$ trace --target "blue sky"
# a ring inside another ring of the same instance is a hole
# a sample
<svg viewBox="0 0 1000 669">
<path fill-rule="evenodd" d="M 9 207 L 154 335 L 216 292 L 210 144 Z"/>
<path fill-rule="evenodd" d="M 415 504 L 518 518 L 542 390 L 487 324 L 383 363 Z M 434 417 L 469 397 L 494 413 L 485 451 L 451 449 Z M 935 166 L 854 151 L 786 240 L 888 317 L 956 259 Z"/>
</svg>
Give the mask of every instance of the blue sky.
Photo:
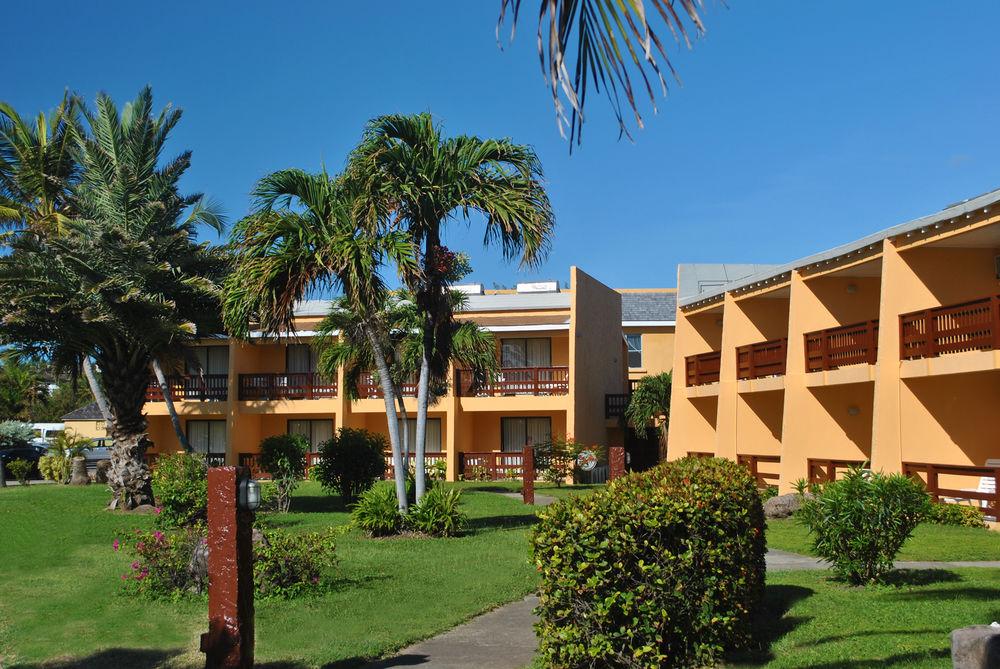
<svg viewBox="0 0 1000 669">
<path fill-rule="evenodd" d="M 517 41 L 501 52 L 493 35 L 499 0 L 343 2 L 202 2 L 13 3 L 5 10 L 7 66 L 0 96 L 25 114 L 52 107 L 67 87 L 91 99 L 101 89 L 122 103 L 149 82 L 159 103 L 172 102 L 186 113 L 171 142 L 174 150 L 192 149 L 194 165 L 184 180 L 188 190 L 208 192 L 234 221 L 245 213 L 253 181 L 269 171 L 286 167 L 339 169 L 368 119 L 381 113 L 431 111 L 450 132 L 509 137 L 535 147 L 543 162 L 558 222 L 554 248 L 543 268 L 529 273 L 501 262 L 497 253 L 482 250 L 480 228 L 456 225 L 445 239 L 451 248 L 470 251 L 477 280 L 489 285 L 545 278 L 565 280 L 573 263 L 614 287 L 675 286 L 678 262 L 782 262 L 839 244 L 1000 186 L 1000 134 L 996 130 L 1000 93 L 994 85 L 1000 47 L 995 35 L 1000 3 L 972 0 L 947 4 L 922 0 L 900 3 L 730 0 L 728 8 L 709 0 L 703 13 L 709 32 L 691 50 L 670 46 L 684 85 L 673 87 L 632 143 L 618 140 L 614 119 L 602 98 L 590 99 L 583 146 L 570 153 L 558 133 L 534 49 L 534 2 L 528 1 Z"/>
</svg>

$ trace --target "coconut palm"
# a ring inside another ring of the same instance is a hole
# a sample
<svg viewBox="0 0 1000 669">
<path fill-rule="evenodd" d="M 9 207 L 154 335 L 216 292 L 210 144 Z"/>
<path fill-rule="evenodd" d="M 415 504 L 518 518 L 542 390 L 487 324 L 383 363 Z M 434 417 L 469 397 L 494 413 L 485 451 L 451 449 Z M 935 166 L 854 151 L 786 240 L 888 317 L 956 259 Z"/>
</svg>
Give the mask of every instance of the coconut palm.
<svg viewBox="0 0 1000 669">
<path fill-rule="evenodd" d="M 638 382 L 635 389 L 632 393 L 624 415 L 626 421 L 638 436 L 643 437 L 650 422 L 654 423 L 659 429 L 661 444 L 665 444 L 669 421 L 670 405 L 672 385 L 672 372 L 665 372 L 660 374 L 643 377 Z M 660 454 L 665 457 L 665 453 Z"/>
<path fill-rule="evenodd" d="M 424 495 L 424 443 L 429 387 L 433 381 L 443 381 L 451 355 L 452 311 L 446 287 L 455 256 L 440 244 L 444 224 L 453 220 L 471 221 L 479 213 L 485 226 L 484 245 L 498 245 L 506 259 L 535 266 L 547 252 L 555 219 L 542 182 L 541 164 L 532 149 L 505 139 L 483 139 L 471 136 L 444 137 L 429 114 L 389 115 L 376 118 L 368 123 L 362 142 L 352 154 L 349 170 L 359 182 L 363 198 L 371 207 L 391 211 L 393 223 L 406 230 L 419 250 L 422 272 L 403 277 L 412 292 L 423 323 L 420 328 L 423 337 L 418 382 L 417 420 L 415 437 L 417 499 Z"/>
<path fill-rule="evenodd" d="M 403 471 L 398 425 L 395 410 L 395 394 L 383 341 L 379 338 L 381 311 L 388 289 L 379 272 L 386 262 L 394 263 L 405 274 L 418 271 L 412 241 L 403 233 L 378 227 L 386 218 L 376 203 L 369 203 L 371 215 L 362 215 L 350 181 L 323 173 L 312 174 L 296 169 L 285 169 L 261 178 L 254 190 L 254 211 L 234 227 L 231 244 L 236 256 L 234 270 L 224 285 L 223 312 L 225 324 L 232 337 L 247 340 L 253 326 L 272 336 L 294 334 L 294 306 L 312 290 L 340 289 L 352 311 L 359 315 L 356 335 L 369 341 L 373 364 L 379 375 L 384 395 L 393 462 L 397 472 Z M 405 482 L 397 478 L 397 499 L 405 510 Z"/>
<path fill-rule="evenodd" d="M 621 135 L 630 137 L 622 102 L 623 96 L 638 128 L 644 127 L 637 101 L 638 93 L 632 81 L 632 73 L 637 72 L 641 79 L 641 88 L 656 111 L 654 85 L 658 85 L 663 95 L 667 94 L 666 70 L 679 84 L 679 80 L 654 25 L 663 24 L 676 42 L 691 47 L 691 33 L 700 36 L 705 30 L 698 9 L 703 0 L 539 0 L 537 46 L 542 72 L 552 97 L 560 133 L 565 137 L 568 125 L 570 142 L 580 142 L 588 86 L 593 85 L 599 94 L 603 88 L 618 122 Z M 522 0 L 502 0 L 497 29 L 498 41 L 506 19 L 511 18 L 511 40 L 518 20 Z M 569 106 L 568 116 L 563 98 Z"/>
<path fill-rule="evenodd" d="M 168 108 L 157 114 L 153 113 L 151 89 L 146 88 L 119 113 L 110 97 L 99 95 L 95 112 L 85 113 L 90 132 L 80 137 L 75 150 L 80 167 L 79 180 L 71 189 L 71 216 L 57 236 L 28 227 L 11 234 L 9 254 L 0 259 L 0 344 L 49 358 L 59 368 L 76 370 L 91 357 L 102 372 L 96 381 L 112 416 L 111 435 L 113 442 L 109 480 L 114 496 L 110 506 L 129 508 L 154 501 L 143 453 L 149 444 L 143 410 L 152 361 L 176 355 L 197 337 L 218 330 L 218 284 L 228 265 L 224 253 L 196 240 L 199 225 L 221 229 L 222 219 L 201 195 L 181 195 L 177 184 L 191 162 L 188 151 L 161 166 L 160 158 L 169 134 L 180 118 L 180 112 Z"/>
</svg>

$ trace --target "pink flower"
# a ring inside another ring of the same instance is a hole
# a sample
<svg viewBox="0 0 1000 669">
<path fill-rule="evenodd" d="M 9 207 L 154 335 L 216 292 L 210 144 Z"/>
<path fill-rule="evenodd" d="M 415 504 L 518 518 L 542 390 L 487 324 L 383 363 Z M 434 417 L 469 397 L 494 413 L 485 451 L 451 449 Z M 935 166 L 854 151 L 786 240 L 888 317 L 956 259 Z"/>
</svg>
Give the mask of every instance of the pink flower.
<svg viewBox="0 0 1000 669">
<path fill-rule="evenodd" d="M 154 538 L 155 538 L 157 542 L 162 542 L 164 538 L 164 534 L 160 531 L 156 531 L 155 533 L 154 531 Z"/>
<path fill-rule="evenodd" d="M 133 561 L 131 564 L 131 568 L 134 570 L 138 570 L 140 567 L 140 563 L 137 561 Z"/>
<path fill-rule="evenodd" d="M 144 548 L 144 542 L 139 541 L 141 542 L 137 542 L 136 546 L 136 550 L 141 552 Z"/>
<path fill-rule="evenodd" d="M 113 545 L 113 550 L 117 552 L 118 551 L 120 547 L 120 543 L 119 539 L 116 538 L 113 542 L 112 547 Z"/>
<path fill-rule="evenodd" d="M 160 507 L 156 507 L 155 506 L 154 511 L 156 514 L 160 514 L 162 512 L 162 508 Z"/>
<path fill-rule="evenodd" d="M 128 580 L 128 575 L 126 574 L 121 574 L 121 580 L 126 581 L 124 580 Z"/>
<path fill-rule="evenodd" d="M 141 572 L 136 576 L 137 580 L 143 580 L 148 574 L 148 570 L 144 570 Z"/>
</svg>

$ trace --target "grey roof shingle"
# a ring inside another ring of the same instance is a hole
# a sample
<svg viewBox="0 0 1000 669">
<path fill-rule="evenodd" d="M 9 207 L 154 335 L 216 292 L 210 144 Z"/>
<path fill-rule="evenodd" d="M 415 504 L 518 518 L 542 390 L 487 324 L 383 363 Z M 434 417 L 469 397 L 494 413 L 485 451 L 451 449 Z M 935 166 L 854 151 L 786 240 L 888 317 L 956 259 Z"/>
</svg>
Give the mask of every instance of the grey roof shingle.
<svg viewBox="0 0 1000 669">
<path fill-rule="evenodd" d="M 622 302 L 622 322 L 674 322 L 676 318 L 677 295 L 675 291 L 664 291 L 662 292 L 644 292 L 634 293 L 626 292 L 621 294 Z"/>
<path fill-rule="evenodd" d="M 100 409 L 95 401 L 85 406 L 74 410 L 62 416 L 62 421 L 83 420 L 99 420 L 103 419 Z"/>
</svg>

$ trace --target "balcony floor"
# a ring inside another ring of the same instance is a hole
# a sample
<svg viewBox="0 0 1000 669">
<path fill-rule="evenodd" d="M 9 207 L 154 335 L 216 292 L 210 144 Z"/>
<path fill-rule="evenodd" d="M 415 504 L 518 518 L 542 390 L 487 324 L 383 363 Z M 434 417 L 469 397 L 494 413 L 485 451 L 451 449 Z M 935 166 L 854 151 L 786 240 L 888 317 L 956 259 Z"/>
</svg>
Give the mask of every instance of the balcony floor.
<svg viewBox="0 0 1000 669">
<path fill-rule="evenodd" d="M 737 392 L 741 394 L 760 392 L 770 392 L 784 390 L 785 386 L 785 375 L 774 376 L 751 379 L 738 380 L 737 385 Z"/>
<path fill-rule="evenodd" d="M 871 364 L 864 363 L 837 368 L 837 369 L 805 373 L 805 387 L 821 387 L 874 382 L 876 366 Z"/>
<path fill-rule="evenodd" d="M 917 378 L 933 376 L 991 371 L 1000 369 L 1000 351 L 995 350 L 975 351 L 947 354 L 936 357 L 900 361 L 900 378 Z"/>
<path fill-rule="evenodd" d="M 719 382 L 713 382 L 713 383 L 694 386 L 687 386 L 685 390 L 686 395 L 689 399 L 708 397 L 717 397 L 719 394 Z"/>
</svg>

